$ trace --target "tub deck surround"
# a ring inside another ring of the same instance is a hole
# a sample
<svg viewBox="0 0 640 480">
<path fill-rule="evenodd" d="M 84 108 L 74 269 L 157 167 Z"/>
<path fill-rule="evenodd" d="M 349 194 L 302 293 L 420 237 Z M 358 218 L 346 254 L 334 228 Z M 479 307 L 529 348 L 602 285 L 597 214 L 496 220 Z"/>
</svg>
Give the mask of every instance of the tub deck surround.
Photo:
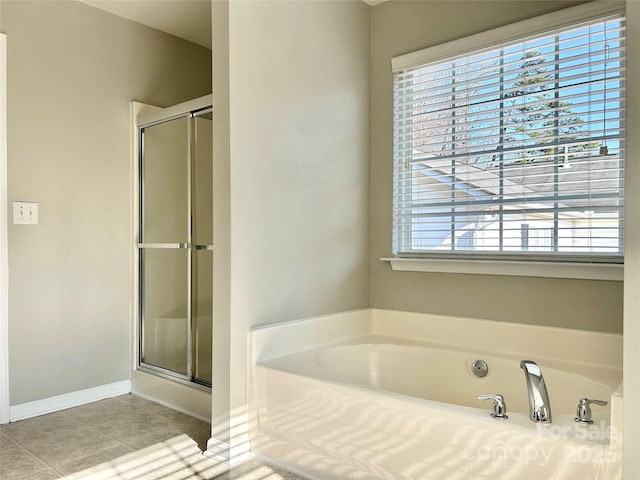
<svg viewBox="0 0 640 480">
<path fill-rule="evenodd" d="M 617 369 L 622 369 L 622 335 L 544 326 L 539 326 L 455 317 L 376 309 L 371 309 L 371 333 L 391 336 L 449 346 L 453 349 L 497 352 L 501 354 L 512 354 L 521 359 L 527 358 L 536 361 L 551 359 L 556 362 L 580 363 Z"/>
<path fill-rule="evenodd" d="M 283 465 L 322 479 L 372 478 L 405 479 L 457 478 L 600 479 L 619 478 L 622 396 L 617 388 L 622 380 L 621 336 L 388 311 L 366 310 L 323 318 L 307 320 L 253 330 L 254 365 L 251 371 L 250 400 L 250 431 L 252 451 Z M 529 421 L 526 383 L 518 362 L 526 358 L 539 364 L 548 387 L 554 422 L 549 426 Z M 609 400 L 607 407 L 593 407 L 594 424 L 586 427 L 573 421 L 580 396 Z M 508 421 L 490 417 L 491 403 L 477 400 L 477 394 L 504 394 L 509 417 Z M 479 357 L 489 363 L 489 375 L 478 379 L 471 372 L 471 364 Z M 291 344 L 295 332 L 306 331 L 297 353 Z M 285 345 L 277 339 L 288 338 Z M 324 332 L 315 338 L 312 332 Z"/>
<path fill-rule="evenodd" d="M 250 334 L 250 357 L 251 363 L 271 358 L 283 356 L 305 350 L 349 340 L 356 337 L 365 336 L 371 333 L 371 324 L 372 318 L 370 309 L 362 309 L 336 314 L 263 326 L 254 327 Z"/>
</svg>

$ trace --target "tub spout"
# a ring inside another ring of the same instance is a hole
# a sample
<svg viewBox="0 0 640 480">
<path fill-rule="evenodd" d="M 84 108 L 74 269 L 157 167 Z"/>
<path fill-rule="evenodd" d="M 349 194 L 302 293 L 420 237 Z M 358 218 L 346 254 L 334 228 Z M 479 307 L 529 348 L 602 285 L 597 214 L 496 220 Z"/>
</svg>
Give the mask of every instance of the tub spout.
<svg viewBox="0 0 640 480">
<path fill-rule="evenodd" d="M 524 370 L 528 392 L 529 412 L 530 419 L 535 422 L 546 423 L 551 423 L 552 420 L 549 399 L 545 383 L 540 369 L 535 362 L 528 360 L 522 360 L 519 367 Z"/>
</svg>

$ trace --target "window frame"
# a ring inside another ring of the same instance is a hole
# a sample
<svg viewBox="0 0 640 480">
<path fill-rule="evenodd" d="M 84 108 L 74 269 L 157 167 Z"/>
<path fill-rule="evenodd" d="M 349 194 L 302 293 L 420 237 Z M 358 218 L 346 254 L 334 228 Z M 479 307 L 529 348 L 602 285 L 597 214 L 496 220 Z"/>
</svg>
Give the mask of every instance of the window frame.
<svg viewBox="0 0 640 480">
<path fill-rule="evenodd" d="M 623 263 L 607 263 L 606 259 L 601 260 L 569 262 L 562 258 L 554 259 L 507 256 L 499 258 L 470 252 L 453 257 L 432 252 L 417 252 L 381 259 L 390 262 L 393 270 L 433 272 L 468 273 L 546 277 L 614 280 L 618 281 L 623 279 Z M 392 72 L 396 72 L 448 59 L 469 52 L 475 52 L 493 48 L 497 45 L 592 20 L 618 13 L 625 14 L 625 2 L 591 2 L 533 18 L 417 51 L 391 58 Z"/>
</svg>

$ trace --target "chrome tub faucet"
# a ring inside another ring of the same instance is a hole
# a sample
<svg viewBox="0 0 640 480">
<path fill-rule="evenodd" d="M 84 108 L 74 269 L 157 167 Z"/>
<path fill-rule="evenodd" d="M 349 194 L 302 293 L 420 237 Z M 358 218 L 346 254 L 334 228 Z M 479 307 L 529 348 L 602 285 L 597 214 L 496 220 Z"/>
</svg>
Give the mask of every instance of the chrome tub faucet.
<svg viewBox="0 0 640 480">
<path fill-rule="evenodd" d="M 530 419 L 534 422 L 547 423 L 551 423 L 552 419 L 549 398 L 546 387 L 545 382 L 540 369 L 535 362 L 528 360 L 522 360 L 519 367 L 524 370 L 528 393 L 529 411 Z"/>
</svg>

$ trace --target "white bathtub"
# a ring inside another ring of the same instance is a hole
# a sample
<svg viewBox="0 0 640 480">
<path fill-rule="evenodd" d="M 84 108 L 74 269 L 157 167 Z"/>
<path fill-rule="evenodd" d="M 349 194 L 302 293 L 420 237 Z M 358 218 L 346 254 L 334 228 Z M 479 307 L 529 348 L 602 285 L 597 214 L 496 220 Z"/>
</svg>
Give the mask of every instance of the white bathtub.
<svg viewBox="0 0 640 480">
<path fill-rule="evenodd" d="M 480 349 L 471 352 L 440 343 L 370 333 L 321 347 L 256 361 L 251 391 L 254 417 L 251 430 L 252 451 L 309 477 L 325 480 L 368 479 L 490 479 L 607 479 L 619 477 L 619 438 L 611 424 L 611 403 L 606 407 L 592 406 L 594 423 L 591 427 L 573 422 L 579 397 L 610 400 L 621 379 L 621 368 L 565 359 L 533 358 L 512 353 L 491 354 Z M 549 392 L 553 421 L 550 426 L 529 421 L 525 376 L 519 366 L 522 359 L 535 360 L 541 368 Z M 477 395 L 502 393 L 506 401 L 509 419 L 496 419 L 489 416 L 491 403 L 477 400 Z M 487 362 L 490 372 L 480 379 L 471 373 L 471 363 L 479 358 Z"/>
<path fill-rule="evenodd" d="M 508 410 L 514 420 L 519 417 L 515 413 L 528 415 L 528 403 L 524 372 L 519 368 L 520 358 L 492 356 L 480 353 L 413 345 L 395 338 L 376 336 L 369 336 L 364 338 L 354 339 L 353 343 L 330 346 L 261 362 L 262 366 L 319 379 L 361 386 L 385 393 L 393 393 L 444 404 L 480 408 L 483 414 L 489 411 L 491 403 L 478 400 L 477 395 L 500 393 L 504 396 Z M 548 389 L 552 411 L 557 424 L 565 416 L 574 418 L 579 398 L 584 397 L 608 400 L 622 379 L 619 371 L 591 365 L 563 365 L 573 371 L 561 370 L 562 366 L 549 361 L 538 361 Z M 476 377 L 471 371 L 473 362 L 480 359 L 488 363 L 489 373 L 483 377 Z M 593 407 L 594 421 L 609 421 L 609 407 Z"/>
</svg>

